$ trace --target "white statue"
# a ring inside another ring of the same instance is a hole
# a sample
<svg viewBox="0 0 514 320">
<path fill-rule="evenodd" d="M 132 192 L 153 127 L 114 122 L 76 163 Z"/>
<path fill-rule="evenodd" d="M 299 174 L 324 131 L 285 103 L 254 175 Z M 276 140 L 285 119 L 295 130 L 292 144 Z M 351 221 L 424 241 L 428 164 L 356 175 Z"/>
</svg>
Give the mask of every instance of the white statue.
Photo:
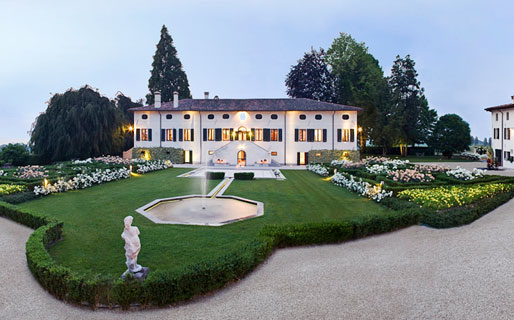
<svg viewBox="0 0 514 320">
<path fill-rule="evenodd" d="M 141 247 L 139 236 L 140 233 L 138 228 L 134 226 L 131 226 L 133 220 L 133 216 L 128 216 L 124 218 L 124 223 L 125 227 L 123 233 L 120 235 L 125 242 L 126 260 L 126 264 L 130 273 L 135 273 L 139 272 L 143 269 L 142 266 L 137 264 L 137 257 L 140 251 Z"/>
</svg>

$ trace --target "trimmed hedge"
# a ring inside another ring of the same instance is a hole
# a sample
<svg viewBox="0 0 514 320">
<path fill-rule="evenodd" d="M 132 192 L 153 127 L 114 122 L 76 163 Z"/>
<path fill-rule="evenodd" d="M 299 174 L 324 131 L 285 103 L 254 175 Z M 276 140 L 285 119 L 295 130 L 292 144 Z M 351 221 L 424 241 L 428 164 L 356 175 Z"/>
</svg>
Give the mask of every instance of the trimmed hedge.
<svg viewBox="0 0 514 320">
<path fill-rule="evenodd" d="M 482 199 L 465 206 L 441 210 L 426 210 L 423 212 L 421 221 L 422 223 L 435 228 L 448 228 L 460 226 L 471 223 L 508 201 L 514 197 L 514 190 L 496 195 L 494 197 Z"/>
<path fill-rule="evenodd" d="M 371 215 L 353 219 L 348 221 L 283 225 L 270 225 L 264 226 L 259 235 L 273 238 L 275 246 L 282 247 L 305 245 L 335 243 L 347 241 L 373 235 L 389 232 L 413 225 L 418 224 L 420 219 L 419 213 L 415 210 L 398 211 L 393 214 L 377 215 Z"/>
<path fill-rule="evenodd" d="M 254 178 L 254 173 L 252 172 L 238 172 L 234 173 L 234 179 L 243 180 L 253 180 Z"/>
<path fill-rule="evenodd" d="M 217 180 L 224 179 L 225 175 L 225 172 L 209 172 L 211 171 L 205 173 L 205 175 L 207 180 Z"/>
</svg>

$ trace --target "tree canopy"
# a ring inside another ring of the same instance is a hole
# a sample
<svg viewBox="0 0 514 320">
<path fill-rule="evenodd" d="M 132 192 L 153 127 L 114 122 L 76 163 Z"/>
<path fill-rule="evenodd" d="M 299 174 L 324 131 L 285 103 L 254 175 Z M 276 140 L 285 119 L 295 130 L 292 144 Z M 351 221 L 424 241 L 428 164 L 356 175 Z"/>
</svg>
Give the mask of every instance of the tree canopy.
<svg viewBox="0 0 514 320">
<path fill-rule="evenodd" d="M 30 145 L 34 153 L 39 156 L 42 162 L 49 162 L 74 159 L 79 159 L 110 154 L 121 154 L 124 139 L 119 129 L 122 124 L 122 113 L 117 110 L 113 101 L 101 95 L 96 91 L 86 86 L 76 90 L 71 89 L 62 94 L 55 94 L 51 99 L 45 112 L 38 116 L 31 134 Z"/>
<path fill-rule="evenodd" d="M 435 149 L 440 151 L 449 158 L 455 153 L 464 151 L 468 149 L 471 142 L 470 128 L 468 123 L 464 121 L 461 117 L 455 114 L 446 114 L 448 115 L 441 116 L 435 125 L 429 142 L 429 145 Z"/>
<path fill-rule="evenodd" d="M 14 165 L 26 165 L 29 159 L 29 152 L 26 145 L 18 143 L 16 144 L 11 144 L 11 143 L 0 149 L 0 160 L 6 163 L 10 163 Z"/>
<path fill-rule="evenodd" d="M 421 86 L 417 78 L 418 74 L 415 68 L 415 62 L 410 58 L 409 54 L 404 59 L 397 55 L 391 70 L 391 75 L 388 79 L 391 95 L 392 110 L 399 122 L 400 129 L 398 139 L 400 143 L 405 145 L 426 142 L 431 132 L 437 117 L 436 111 L 429 108 L 427 99 L 424 94 L 424 90 Z"/>
<path fill-rule="evenodd" d="M 177 55 L 177 51 L 173 44 L 173 40 L 168 31 L 165 25 L 162 26 L 160 41 L 158 42 L 152 65 L 151 76 L 148 83 L 148 88 L 150 92 L 146 97 L 147 99 L 147 104 L 154 104 L 154 93 L 160 90 L 162 102 L 167 102 L 172 101 L 174 91 L 177 91 L 180 99 L 191 97 L 187 76 Z"/>
<path fill-rule="evenodd" d="M 385 99 L 387 90 L 387 83 L 384 77 L 383 72 L 377 60 L 369 53 L 365 43 L 357 41 L 348 34 L 342 32 L 339 37 L 335 39 L 327 52 L 326 61 L 331 66 L 335 79 L 336 102 L 341 104 L 357 106 L 365 109 L 359 115 L 359 123 L 362 127 L 364 137 L 370 137 L 376 125 L 379 109 L 382 104 L 386 103 Z"/>
<path fill-rule="evenodd" d="M 292 66 L 290 71 L 286 77 L 285 83 L 287 88 L 287 95 L 294 98 L 307 98 L 320 101 L 333 102 L 335 99 L 335 95 L 334 78 L 325 60 L 325 53 L 323 49 L 317 51 L 312 48 L 310 52 L 305 52 L 303 58 L 298 60 L 297 64 Z"/>
</svg>

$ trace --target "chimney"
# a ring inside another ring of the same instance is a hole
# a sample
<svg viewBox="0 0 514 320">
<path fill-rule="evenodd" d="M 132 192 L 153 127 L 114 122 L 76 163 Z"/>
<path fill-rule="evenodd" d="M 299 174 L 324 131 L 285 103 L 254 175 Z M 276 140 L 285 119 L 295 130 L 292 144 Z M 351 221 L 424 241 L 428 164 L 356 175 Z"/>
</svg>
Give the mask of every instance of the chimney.
<svg viewBox="0 0 514 320">
<path fill-rule="evenodd" d="M 176 91 L 172 94 L 174 95 L 173 102 L 173 108 L 178 108 L 178 105 L 179 101 L 178 92 Z"/>
<path fill-rule="evenodd" d="M 209 92 L 204 92 L 204 99 L 209 99 Z M 513 98 L 514 100 L 514 95 Z"/>
<path fill-rule="evenodd" d="M 155 91 L 154 94 L 154 107 L 157 108 L 161 108 L 161 95 L 160 91 Z"/>
</svg>

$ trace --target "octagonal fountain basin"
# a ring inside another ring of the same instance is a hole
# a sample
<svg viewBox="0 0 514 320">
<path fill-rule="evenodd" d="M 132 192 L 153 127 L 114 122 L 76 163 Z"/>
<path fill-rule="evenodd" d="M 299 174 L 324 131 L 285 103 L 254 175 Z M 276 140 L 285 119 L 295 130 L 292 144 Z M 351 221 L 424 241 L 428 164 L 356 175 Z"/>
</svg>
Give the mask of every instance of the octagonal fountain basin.
<svg viewBox="0 0 514 320">
<path fill-rule="evenodd" d="M 234 196 L 220 196 L 213 198 L 202 197 L 201 195 L 190 195 L 186 196 L 176 197 L 155 200 L 142 207 L 135 210 L 157 224 L 183 224 L 188 225 L 219 226 L 256 217 L 263 215 L 263 203 L 256 201 Z"/>
</svg>

